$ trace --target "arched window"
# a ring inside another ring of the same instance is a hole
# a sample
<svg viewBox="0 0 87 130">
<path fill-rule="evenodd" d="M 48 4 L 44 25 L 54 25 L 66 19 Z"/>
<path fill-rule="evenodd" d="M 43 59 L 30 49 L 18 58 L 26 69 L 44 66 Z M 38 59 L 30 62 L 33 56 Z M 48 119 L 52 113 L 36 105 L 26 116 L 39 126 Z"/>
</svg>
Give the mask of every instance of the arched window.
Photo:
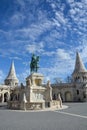
<svg viewBox="0 0 87 130">
<path fill-rule="evenodd" d="M 56 94 L 53 95 L 53 100 L 56 100 Z"/>
<path fill-rule="evenodd" d="M 8 100 L 8 92 L 4 93 L 4 102 L 7 102 Z"/>
<path fill-rule="evenodd" d="M 77 95 L 79 95 L 79 90 L 77 90 Z"/>
</svg>

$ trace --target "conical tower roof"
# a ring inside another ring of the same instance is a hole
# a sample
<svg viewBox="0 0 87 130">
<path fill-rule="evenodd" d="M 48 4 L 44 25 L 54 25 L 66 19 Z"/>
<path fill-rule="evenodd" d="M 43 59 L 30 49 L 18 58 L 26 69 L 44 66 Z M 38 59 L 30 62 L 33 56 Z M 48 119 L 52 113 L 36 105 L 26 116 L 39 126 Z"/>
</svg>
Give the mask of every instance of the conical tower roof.
<svg viewBox="0 0 87 130">
<path fill-rule="evenodd" d="M 76 56 L 75 69 L 74 68 L 73 74 L 75 74 L 81 72 L 87 72 L 87 71 L 83 63 L 79 53 L 77 51 Z"/>
<path fill-rule="evenodd" d="M 16 74 L 14 65 L 14 61 L 12 61 L 12 62 L 9 73 L 6 79 L 14 79 L 18 80 Z"/>
</svg>

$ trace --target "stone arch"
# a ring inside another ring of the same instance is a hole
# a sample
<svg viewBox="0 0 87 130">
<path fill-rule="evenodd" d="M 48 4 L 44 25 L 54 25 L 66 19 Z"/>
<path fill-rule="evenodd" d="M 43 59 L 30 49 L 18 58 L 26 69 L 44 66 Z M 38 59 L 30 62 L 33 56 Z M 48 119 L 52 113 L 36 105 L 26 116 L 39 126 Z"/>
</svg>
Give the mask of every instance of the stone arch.
<svg viewBox="0 0 87 130">
<path fill-rule="evenodd" d="M 0 102 L 2 102 L 2 93 L 0 93 Z"/>
<path fill-rule="evenodd" d="M 53 100 L 56 100 L 56 94 L 54 92 L 53 96 Z"/>
<path fill-rule="evenodd" d="M 9 90 L 5 90 L 5 89 L 1 91 L 0 96 L 0 102 L 7 102 L 9 100 L 10 94 Z"/>
<path fill-rule="evenodd" d="M 10 95 L 10 101 L 17 101 L 18 99 L 18 94 L 12 92 Z"/>
<path fill-rule="evenodd" d="M 4 102 L 7 102 L 8 100 L 8 96 L 9 98 L 8 92 L 5 92 L 4 95 Z"/>
<path fill-rule="evenodd" d="M 13 101 L 14 94 L 12 93 L 14 92 L 10 93 L 10 101 Z"/>
<path fill-rule="evenodd" d="M 68 102 L 72 101 L 72 95 L 70 91 L 66 91 L 68 92 L 65 92 L 65 101 Z"/>
</svg>

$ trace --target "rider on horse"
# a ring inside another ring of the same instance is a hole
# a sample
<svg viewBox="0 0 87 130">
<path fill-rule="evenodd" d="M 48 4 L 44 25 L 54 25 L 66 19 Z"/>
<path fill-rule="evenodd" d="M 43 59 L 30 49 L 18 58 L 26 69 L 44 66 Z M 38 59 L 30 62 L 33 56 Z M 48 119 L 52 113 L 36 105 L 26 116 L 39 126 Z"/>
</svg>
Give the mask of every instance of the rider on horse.
<svg viewBox="0 0 87 130">
<path fill-rule="evenodd" d="M 39 56 L 35 56 L 33 53 L 31 60 L 30 67 L 31 72 L 37 72 L 39 67 L 38 64 L 39 60 Z"/>
</svg>

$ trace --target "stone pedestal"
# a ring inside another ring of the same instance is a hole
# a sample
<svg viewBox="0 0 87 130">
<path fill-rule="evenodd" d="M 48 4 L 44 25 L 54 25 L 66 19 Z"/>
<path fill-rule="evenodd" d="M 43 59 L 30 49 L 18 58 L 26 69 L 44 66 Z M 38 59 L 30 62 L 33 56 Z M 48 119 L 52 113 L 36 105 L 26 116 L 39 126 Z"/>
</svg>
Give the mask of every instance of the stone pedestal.
<svg viewBox="0 0 87 130">
<path fill-rule="evenodd" d="M 26 106 L 27 106 L 27 109 L 44 109 L 45 107 L 44 103 L 45 105 L 45 97 L 44 99 L 45 95 L 45 92 L 46 88 L 42 86 L 43 78 L 44 78 L 42 74 L 37 73 L 33 73 L 27 77 L 26 80 L 26 91 L 25 89 L 26 93 L 26 98 L 28 102 Z"/>
<path fill-rule="evenodd" d="M 43 87 L 42 82 L 43 82 L 43 78 L 44 78 L 42 74 L 36 73 L 32 73 L 31 75 L 26 78 L 26 87 L 22 87 L 19 89 L 18 87 L 14 92 L 15 97 L 17 93 L 19 95 L 19 99 L 16 101 L 12 100 L 14 101 L 9 102 L 9 104 L 10 108 L 14 109 L 29 110 L 38 110 L 48 108 L 53 107 L 52 98 L 52 89 L 50 85 L 50 82 L 48 81 L 46 86 Z"/>
</svg>

